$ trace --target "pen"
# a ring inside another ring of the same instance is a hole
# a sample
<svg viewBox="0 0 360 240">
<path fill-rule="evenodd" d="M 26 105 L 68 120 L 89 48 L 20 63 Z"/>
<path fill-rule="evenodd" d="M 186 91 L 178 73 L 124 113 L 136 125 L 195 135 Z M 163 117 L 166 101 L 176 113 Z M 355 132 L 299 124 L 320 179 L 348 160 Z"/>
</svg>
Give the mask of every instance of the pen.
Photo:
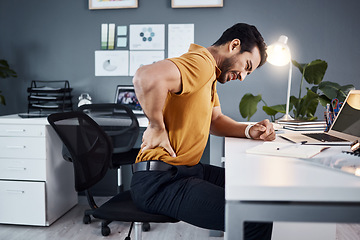
<svg viewBox="0 0 360 240">
<path fill-rule="evenodd" d="M 295 147 L 293 146 L 298 147 L 300 145 L 306 144 L 308 142 L 306 141 L 301 141 L 301 142 L 289 145 L 288 145 L 281 147 L 277 147 L 276 150 L 281 150 L 286 149 L 291 147 Z"/>
</svg>

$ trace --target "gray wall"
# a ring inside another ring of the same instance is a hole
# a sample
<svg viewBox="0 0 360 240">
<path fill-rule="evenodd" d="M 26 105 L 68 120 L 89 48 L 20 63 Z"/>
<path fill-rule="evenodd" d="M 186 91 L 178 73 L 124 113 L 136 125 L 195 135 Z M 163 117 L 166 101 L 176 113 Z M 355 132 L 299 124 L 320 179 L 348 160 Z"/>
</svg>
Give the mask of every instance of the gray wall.
<svg viewBox="0 0 360 240">
<path fill-rule="evenodd" d="M 360 32 L 358 26 L 360 22 L 360 1 L 348 0 L 339 1 L 319 0 L 292 1 L 286 0 L 247 1 L 231 0 L 224 0 L 224 8 L 171 9 L 171 0 L 144 1 L 140 0 L 138 9 L 88 10 L 88 0 L 33 0 L 29 1 L 15 0 L 0 0 L 0 59 L 6 59 L 18 73 L 18 79 L 0 79 L 0 89 L 6 97 L 7 106 L 0 106 L 0 115 L 9 114 L 26 111 L 27 107 L 26 89 L 32 80 L 69 80 L 74 89 L 75 103 L 80 92 L 89 92 L 95 102 L 108 102 L 113 100 L 115 86 L 119 84 L 131 84 L 131 77 L 94 77 L 94 51 L 100 49 L 100 23 L 115 23 L 116 25 L 170 23 L 195 23 L 195 43 L 205 46 L 211 45 L 226 28 L 237 22 L 247 22 L 257 26 L 268 44 L 276 41 L 281 34 L 288 35 L 293 58 L 299 62 L 307 62 L 320 58 L 327 61 L 329 65 L 325 80 L 334 81 L 344 84 L 353 83 L 359 90 L 360 86 L 358 78 Z M 238 105 L 242 95 L 247 92 L 260 93 L 269 105 L 285 103 L 287 83 L 287 67 L 276 67 L 266 64 L 243 82 L 236 81 L 218 86 L 223 112 L 237 120 L 242 120 L 238 110 Z M 298 94 L 300 73 L 294 68 L 292 94 Z M 267 116 L 260 109 L 251 120 L 260 120 Z"/>
</svg>

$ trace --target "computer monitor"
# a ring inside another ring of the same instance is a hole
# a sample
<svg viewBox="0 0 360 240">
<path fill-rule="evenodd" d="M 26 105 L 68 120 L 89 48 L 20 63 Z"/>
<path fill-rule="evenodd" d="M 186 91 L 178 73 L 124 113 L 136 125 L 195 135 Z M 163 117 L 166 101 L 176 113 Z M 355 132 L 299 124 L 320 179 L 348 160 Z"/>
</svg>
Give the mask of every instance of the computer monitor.
<svg viewBox="0 0 360 240">
<path fill-rule="evenodd" d="M 136 96 L 133 86 L 118 85 L 116 89 L 115 99 L 115 103 L 117 104 L 121 104 L 125 105 L 131 109 L 134 113 L 135 114 L 144 114 L 144 113 Z"/>
</svg>

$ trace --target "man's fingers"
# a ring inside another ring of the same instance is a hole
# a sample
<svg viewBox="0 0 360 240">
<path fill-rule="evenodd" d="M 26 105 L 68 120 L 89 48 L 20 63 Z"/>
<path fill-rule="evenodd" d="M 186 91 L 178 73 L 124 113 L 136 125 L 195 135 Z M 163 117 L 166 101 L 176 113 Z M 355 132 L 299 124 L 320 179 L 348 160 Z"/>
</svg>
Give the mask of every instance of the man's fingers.
<svg viewBox="0 0 360 240">
<path fill-rule="evenodd" d="M 260 122 L 259 122 L 252 127 L 251 130 L 254 130 L 254 135 L 259 137 L 254 137 L 256 138 L 268 141 L 269 140 L 273 140 L 277 137 L 275 137 L 275 132 L 272 123 L 266 119 Z"/>
<path fill-rule="evenodd" d="M 171 157 L 176 157 L 176 153 L 172 150 L 172 148 L 168 149 L 166 149 L 169 153 Z"/>
<path fill-rule="evenodd" d="M 141 147 L 141 152 L 145 151 L 146 150 L 150 148 L 144 144 L 142 144 Z"/>
<path fill-rule="evenodd" d="M 258 124 L 256 124 L 252 127 L 254 127 L 254 131 L 255 130 L 263 132 L 266 131 L 266 127 L 262 125 Z"/>
<path fill-rule="evenodd" d="M 168 153 L 171 155 L 169 156 L 176 157 L 176 154 L 172 148 L 168 143 L 165 147 L 164 145 L 165 150 L 169 152 Z"/>
<path fill-rule="evenodd" d="M 170 156 L 175 157 L 176 157 L 176 154 L 172 148 L 170 144 L 165 144 L 165 146 L 163 146 L 160 144 L 159 146 L 164 148 L 170 155 Z M 153 147 L 149 147 L 151 146 L 144 144 L 146 143 L 142 143 L 140 147 L 141 147 L 141 152 L 142 152 L 148 149 L 150 149 Z"/>
<path fill-rule="evenodd" d="M 274 130 L 271 130 L 273 131 L 269 131 L 271 132 L 269 133 L 266 132 L 261 135 L 260 138 L 266 141 L 270 141 L 275 139 L 276 138 L 276 134 Z"/>
</svg>

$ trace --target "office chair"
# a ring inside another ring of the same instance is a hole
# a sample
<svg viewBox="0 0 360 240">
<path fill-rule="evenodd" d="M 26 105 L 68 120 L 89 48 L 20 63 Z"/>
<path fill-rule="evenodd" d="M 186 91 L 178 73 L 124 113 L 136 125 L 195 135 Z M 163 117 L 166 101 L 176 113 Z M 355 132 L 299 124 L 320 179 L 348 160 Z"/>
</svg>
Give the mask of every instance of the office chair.
<svg viewBox="0 0 360 240">
<path fill-rule="evenodd" d="M 110 169 L 117 169 L 117 193 L 123 191 L 123 188 L 121 176 L 121 166 L 134 163 L 137 155 L 140 149 L 134 147 L 139 135 L 139 126 L 137 118 L 131 110 L 126 112 L 127 107 L 121 104 L 109 103 L 99 103 L 95 104 L 86 104 L 79 107 L 77 111 L 82 111 L 89 115 L 94 121 L 98 123 L 111 138 L 113 145 L 113 150 L 112 159 L 110 163 Z M 147 232 L 150 228 L 150 224 L 143 224 L 143 230 Z"/>
<path fill-rule="evenodd" d="M 138 148 L 133 148 L 139 134 L 139 124 L 137 118 L 129 108 L 121 104 L 109 103 L 98 103 L 96 104 L 85 104 L 80 106 L 77 110 L 82 111 L 91 117 L 106 133 L 111 138 L 113 147 L 112 159 L 110 162 L 110 169 L 117 169 L 117 193 L 122 192 L 121 166 L 131 164 L 133 164 L 140 149 Z M 83 223 L 87 224 L 91 222 L 91 211 L 85 211 Z M 150 231 L 150 224 L 145 222 L 142 226 L 143 231 Z"/>
<path fill-rule="evenodd" d="M 131 222 L 130 230 L 125 240 L 130 240 L 130 236 L 133 225 L 135 222 L 135 239 L 140 240 L 142 236 L 142 232 L 141 228 L 142 222 L 155 222 L 159 223 L 170 222 L 178 222 L 178 220 L 166 216 L 147 213 L 138 209 L 133 202 L 131 196 L 130 191 L 121 192 L 100 206 L 97 205 L 89 188 L 99 182 L 105 175 L 109 168 L 112 156 L 113 147 L 110 138 L 98 124 L 93 119 L 83 112 L 63 112 L 52 114 L 48 116 L 48 121 L 63 142 L 70 154 L 74 169 L 75 181 L 75 190 L 78 192 L 85 191 L 91 210 L 90 214 L 94 217 L 102 220 L 102 227 L 101 231 L 103 236 L 110 235 L 110 229 L 107 225 L 113 221 Z"/>
<path fill-rule="evenodd" d="M 134 147 L 139 134 L 139 124 L 135 115 L 128 107 L 121 104 L 109 103 L 101 103 L 99 104 L 86 104 L 79 107 L 77 111 L 82 111 L 89 115 L 111 138 L 113 146 L 113 157 L 110 163 L 110 168 L 119 168 L 120 166 L 134 163 L 134 161 L 140 149 Z"/>
</svg>

